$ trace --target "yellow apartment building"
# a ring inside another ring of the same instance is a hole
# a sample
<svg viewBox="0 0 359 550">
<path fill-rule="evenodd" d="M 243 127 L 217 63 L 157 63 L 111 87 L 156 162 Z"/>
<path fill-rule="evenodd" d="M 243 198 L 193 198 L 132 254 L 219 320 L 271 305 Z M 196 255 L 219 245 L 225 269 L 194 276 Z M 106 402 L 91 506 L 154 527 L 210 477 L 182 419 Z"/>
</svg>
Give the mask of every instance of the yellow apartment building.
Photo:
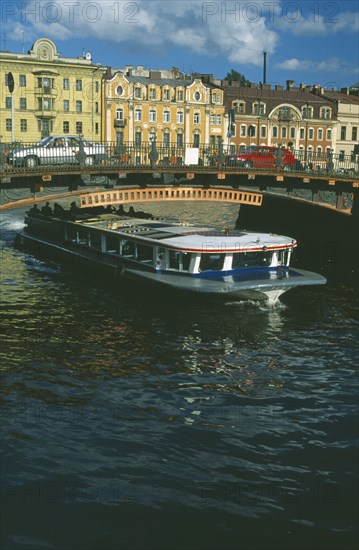
<svg viewBox="0 0 359 550">
<path fill-rule="evenodd" d="M 225 110 L 223 92 L 221 88 L 209 83 L 205 82 L 200 78 L 169 78 L 161 76 L 161 71 L 149 71 L 149 76 L 134 75 L 131 70 L 126 74 L 120 71 L 116 72 L 107 81 L 105 87 L 105 100 L 106 108 L 104 124 L 104 132 L 106 141 L 114 142 L 118 145 L 131 144 L 139 146 L 143 143 L 155 141 L 159 145 L 164 147 L 203 146 L 216 146 L 223 141 L 225 134 Z"/>
<path fill-rule="evenodd" d="M 87 139 L 98 141 L 103 140 L 102 127 L 103 76 L 107 68 L 94 64 L 90 53 L 85 53 L 77 58 L 67 58 L 61 56 L 54 42 L 47 38 L 39 38 L 27 53 L 13 53 L 0 51 L 0 76 L 1 86 L 0 109 L 0 141 L 5 142 L 34 142 L 48 135 L 69 134 L 83 135 Z M 12 79 L 14 88 L 12 94 L 9 88 L 9 84 Z"/>
</svg>

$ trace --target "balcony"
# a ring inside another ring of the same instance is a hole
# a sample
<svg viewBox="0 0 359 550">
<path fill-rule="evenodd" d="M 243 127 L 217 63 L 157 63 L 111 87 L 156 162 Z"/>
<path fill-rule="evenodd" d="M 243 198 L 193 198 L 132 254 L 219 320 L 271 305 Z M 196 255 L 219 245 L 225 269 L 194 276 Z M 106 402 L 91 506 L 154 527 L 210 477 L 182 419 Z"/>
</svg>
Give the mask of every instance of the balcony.
<svg viewBox="0 0 359 550">
<path fill-rule="evenodd" d="M 121 128 L 125 127 L 127 123 L 127 119 L 125 118 L 123 119 L 115 119 L 114 122 L 114 127 L 117 128 Z"/>
</svg>

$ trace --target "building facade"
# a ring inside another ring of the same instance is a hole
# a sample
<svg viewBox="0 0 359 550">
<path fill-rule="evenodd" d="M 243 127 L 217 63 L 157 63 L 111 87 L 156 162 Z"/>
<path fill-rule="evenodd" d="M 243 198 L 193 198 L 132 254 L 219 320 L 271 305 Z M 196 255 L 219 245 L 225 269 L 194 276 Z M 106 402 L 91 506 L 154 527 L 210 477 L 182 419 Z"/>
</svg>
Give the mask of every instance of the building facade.
<svg viewBox="0 0 359 550">
<path fill-rule="evenodd" d="M 0 51 L 0 75 L 1 87 L 0 110 L 0 138 L 2 142 L 34 142 L 48 135 L 63 134 L 72 134 L 81 135 L 91 140 L 102 140 L 103 75 L 107 69 L 92 63 L 91 54 L 87 53 L 78 58 L 69 58 L 61 57 L 54 42 L 46 38 L 39 38 L 26 55 Z M 14 91 L 10 93 L 9 84 L 10 73 L 13 77 Z"/>
<path fill-rule="evenodd" d="M 169 77 L 163 75 L 161 71 L 149 71 L 147 76 L 141 76 L 129 70 L 127 75 L 119 71 L 107 79 L 105 91 L 106 110 L 105 115 L 105 136 L 107 141 L 115 142 L 119 145 L 126 144 L 134 144 L 138 146 L 147 142 L 154 142 L 163 146 L 181 147 L 185 145 L 196 147 L 206 145 L 215 147 L 222 143 L 226 132 L 224 99 L 223 90 L 219 87 L 205 82 L 200 78 Z"/>
<path fill-rule="evenodd" d="M 339 91 L 320 88 L 316 90 L 322 97 L 331 100 L 335 106 L 337 114 L 335 140 L 334 148 L 336 153 L 342 158 L 350 156 L 357 161 L 359 154 L 359 97 L 358 90 L 351 92 L 351 88 L 345 88 Z"/>
<path fill-rule="evenodd" d="M 252 145 L 271 146 L 279 146 L 298 151 L 307 151 L 307 155 L 320 159 L 325 153 L 333 150 L 336 142 L 337 122 L 337 107 L 330 99 L 314 94 L 303 88 L 294 88 L 291 81 L 287 81 L 287 87 L 266 85 L 253 85 L 249 87 L 239 87 L 234 83 L 230 86 L 224 82 L 225 99 L 230 115 L 230 126 L 227 134 L 229 147 L 242 148 Z"/>
</svg>

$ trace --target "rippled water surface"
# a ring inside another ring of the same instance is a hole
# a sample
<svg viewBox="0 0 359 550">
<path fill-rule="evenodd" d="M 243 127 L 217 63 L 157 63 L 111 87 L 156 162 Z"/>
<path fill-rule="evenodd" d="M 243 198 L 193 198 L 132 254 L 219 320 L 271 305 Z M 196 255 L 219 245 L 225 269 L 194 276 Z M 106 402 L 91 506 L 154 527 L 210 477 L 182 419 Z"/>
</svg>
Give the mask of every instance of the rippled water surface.
<svg viewBox="0 0 359 550">
<path fill-rule="evenodd" d="M 358 321 L 357 294 L 352 285 L 332 279 L 325 287 L 296 289 L 285 295 L 278 306 L 269 308 L 248 302 L 216 304 L 150 295 L 130 287 L 115 288 L 106 281 L 92 281 L 90 272 L 78 272 L 13 249 L 13 238 L 22 225 L 24 209 L 2 214 L 2 341 L 1 351 L 2 439 L 2 549 L 28 548 L 35 549 L 243 549 L 355 549 L 358 543 L 357 396 Z M 170 205 L 166 211 L 187 221 L 235 224 L 236 207 L 227 205 L 199 207 Z"/>
</svg>

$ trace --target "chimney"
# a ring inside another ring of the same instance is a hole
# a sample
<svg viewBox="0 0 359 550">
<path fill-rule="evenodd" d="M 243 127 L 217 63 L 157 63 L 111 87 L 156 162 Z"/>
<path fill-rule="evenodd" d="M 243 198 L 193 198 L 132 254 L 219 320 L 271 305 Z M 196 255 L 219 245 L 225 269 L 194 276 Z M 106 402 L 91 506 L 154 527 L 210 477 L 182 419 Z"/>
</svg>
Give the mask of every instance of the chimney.
<svg viewBox="0 0 359 550">
<path fill-rule="evenodd" d="M 344 95 L 349 95 L 349 87 L 344 87 L 346 88 L 341 88 L 341 93 L 346 94 Z"/>
<path fill-rule="evenodd" d="M 294 85 L 294 80 L 286 80 L 286 90 L 288 90 L 293 89 Z"/>
</svg>

